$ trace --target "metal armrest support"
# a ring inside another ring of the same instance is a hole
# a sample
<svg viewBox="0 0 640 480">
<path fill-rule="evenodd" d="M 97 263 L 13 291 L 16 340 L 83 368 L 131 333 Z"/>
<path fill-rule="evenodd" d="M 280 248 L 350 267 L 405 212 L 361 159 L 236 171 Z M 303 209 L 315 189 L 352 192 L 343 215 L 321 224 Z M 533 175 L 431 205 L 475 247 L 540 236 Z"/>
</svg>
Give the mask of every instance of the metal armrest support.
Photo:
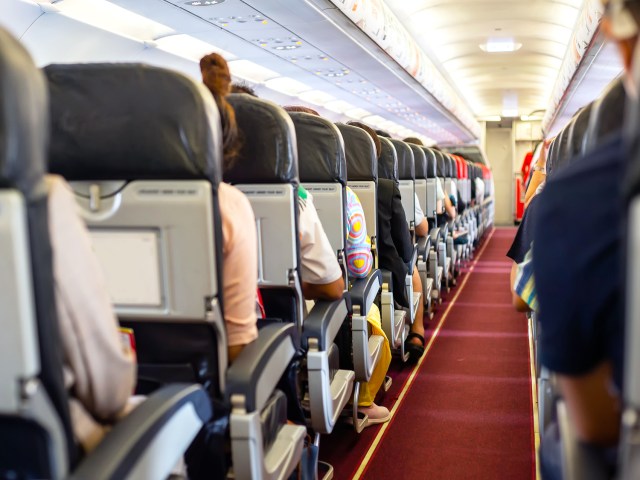
<svg viewBox="0 0 640 480">
<path fill-rule="evenodd" d="M 212 417 L 211 400 L 200 385 L 174 384 L 166 386 L 155 392 L 118 423 L 91 454 L 87 456 L 73 474 L 71 479 L 87 479 L 166 478 L 199 431 L 204 423 Z"/>
<path fill-rule="evenodd" d="M 333 342 L 345 320 L 352 310 L 351 303 L 351 299 L 348 293 L 344 293 L 342 299 L 335 301 L 317 301 L 309 314 L 304 320 L 302 338 L 302 345 L 305 350 L 310 350 L 310 343 L 315 339 L 317 343 L 314 347 L 318 350 L 323 351 L 327 350 Z"/>
<path fill-rule="evenodd" d="M 272 324 L 260 329 L 258 339 L 244 347 L 242 351 L 227 371 L 227 386 L 225 395 L 235 409 L 239 408 L 249 412 L 260 411 L 272 393 L 281 377 L 291 361 L 295 353 L 293 339 L 295 326 L 291 324 Z"/>
</svg>

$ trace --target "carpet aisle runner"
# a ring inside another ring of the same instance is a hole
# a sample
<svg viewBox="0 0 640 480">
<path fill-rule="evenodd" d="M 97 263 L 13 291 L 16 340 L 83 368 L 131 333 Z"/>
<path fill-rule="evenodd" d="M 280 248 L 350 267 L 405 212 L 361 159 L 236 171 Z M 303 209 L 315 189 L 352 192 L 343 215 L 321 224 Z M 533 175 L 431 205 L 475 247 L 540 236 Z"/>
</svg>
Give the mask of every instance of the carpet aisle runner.
<svg viewBox="0 0 640 480">
<path fill-rule="evenodd" d="M 367 479 L 531 479 L 535 477 L 531 388 L 527 319 L 512 308 L 509 287 L 510 260 L 504 256 L 516 233 L 514 228 L 497 228 L 494 232 L 471 273 L 464 273 L 458 280 L 459 286 L 451 290 L 429 326 L 427 337 L 431 336 L 454 297 L 461 290 L 448 314 L 434 343 L 360 477 Z M 359 436 L 348 426 L 339 424 L 330 436 L 322 436 L 320 458 L 334 465 L 336 480 L 353 478 L 382 426 L 369 427 Z M 392 388 L 379 398 L 379 402 L 391 409 L 398 399 L 412 370 L 394 359 L 389 373 L 394 381 Z"/>
</svg>

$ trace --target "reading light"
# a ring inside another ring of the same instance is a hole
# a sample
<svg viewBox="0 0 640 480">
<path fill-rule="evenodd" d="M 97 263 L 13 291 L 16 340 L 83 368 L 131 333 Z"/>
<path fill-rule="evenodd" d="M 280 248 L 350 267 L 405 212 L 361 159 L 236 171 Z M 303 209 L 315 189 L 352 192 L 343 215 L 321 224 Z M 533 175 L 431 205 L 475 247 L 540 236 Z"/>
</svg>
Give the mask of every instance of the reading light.
<svg viewBox="0 0 640 480">
<path fill-rule="evenodd" d="M 248 60 L 236 60 L 228 62 L 228 64 L 232 75 L 247 81 L 257 84 L 261 84 L 270 79 L 278 77 L 278 73 Z"/>
<path fill-rule="evenodd" d="M 513 52 L 518 50 L 522 47 L 522 43 L 516 43 L 513 38 L 502 38 L 489 38 L 487 43 L 478 45 L 482 50 L 488 53 L 500 53 Z"/>
</svg>

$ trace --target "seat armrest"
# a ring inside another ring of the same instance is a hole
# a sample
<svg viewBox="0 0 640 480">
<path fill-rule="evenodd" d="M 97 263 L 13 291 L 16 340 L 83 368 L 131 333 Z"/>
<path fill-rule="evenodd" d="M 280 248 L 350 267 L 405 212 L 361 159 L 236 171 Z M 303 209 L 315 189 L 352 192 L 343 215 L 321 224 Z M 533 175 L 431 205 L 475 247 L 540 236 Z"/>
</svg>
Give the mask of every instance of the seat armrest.
<svg viewBox="0 0 640 480">
<path fill-rule="evenodd" d="M 417 244 L 413 244 L 413 251 L 411 257 L 411 259 L 408 265 L 408 275 L 413 275 L 413 272 L 417 261 L 418 253 L 418 248 Z"/>
<path fill-rule="evenodd" d="M 382 275 L 380 270 L 376 269 L 371 271 L 367 277 L 363 279 L 356 279 L 352 281 L 352 286 L 349 292 L 351 302 L 353 306 L 360 306 L 360 315 L 366 315 L 374 301 L 376 296 L 382 285 Z"/>
<path fill-rule="evenodd" d="M 333 342 L 346 318 L 352 310 L 351 301 L 349 294 L 345 292 L 342 299 L 335 301 L 317 301 L 309 314 L 305 319 L 303 324 L 302 341 L 302 345 L 305 350 L 309 350 L 309 340 L 313 338 L 317 339 L 317 349 L 324 352 Z"/>
<path fill-rule="evenodd" d="M 431 243 L 431 237 L 424 236 L 426 237 L 417 237 L 417 249 L 419 257 L 426 261 L 430 249 Z"/>
<path fill-rule="evenodd" d="M 432 228 L 429 234 L 430 239 L 431 243 L 432 246 L 436 246 L 439 243 L 440 237 L 442 234 L 440 227 L 435 227 L 433 228 Z"/>
<path fill-rule="evenodd" d="M 260 329 L 258 338 L 250 344 L 246 345 L 227 371 L 227 383 L 225 395 L 234 408 L 244 408 L 249 413 L 262 409 L 291 361 L 295 353 L 295 349 L 293 340 L 295 325 L 291 323 L 284 324 L 271 324 Z"/>
<path fill-rule="evenodd" d="M 151 453 L 155 447 L 165 451 L 173 446 L 177 455 L 176 461 L 191 443 L 200 429 L 212 416 L 211 400 L 200 385 L 192 384 L 172 384 L 161 388 L 146 399 L 128 415 L 118 422 L 97 447 L 81 463 L 70 478 L 79 480 L 90 478 L 98 480 L 107 479 L 128 478 L 135 473 L 137 467 L 145 468 L 145 464 L 149 459 L 149 454 L 158 460 L 158 456 Z M 177 433 L 175 427 L 170 429 L 172 421 L 182 424 Z M 169 463 L 167 472 L 163 472 L 165 477 L 169 475 L 175 463 Z M 190 431 L 185 424 L 189 422 L 193 426 Z"/>
</svg>

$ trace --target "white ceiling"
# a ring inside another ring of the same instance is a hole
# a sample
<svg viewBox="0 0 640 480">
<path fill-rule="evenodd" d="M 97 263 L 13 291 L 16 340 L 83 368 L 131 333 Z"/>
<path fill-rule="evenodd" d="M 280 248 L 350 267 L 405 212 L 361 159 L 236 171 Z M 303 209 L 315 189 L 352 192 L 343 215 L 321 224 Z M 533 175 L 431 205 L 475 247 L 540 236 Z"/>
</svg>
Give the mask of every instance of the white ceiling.
<svg viewBox="0 0 640 480">
<path fill-rule="evenodd" d="M 467 0 L 384 0 L 433 61 L 452 82 L 477 116 L 502 115 L 505 108 L 516 108 L 518 115 L 527 115 L 536 110 L 545 109 L 569 43 L 583 0 L 497 0 L 489 1 Z M 517 51 L 506 53 L 487 53 L 479 47 L 494 37 L 512 38 L 523 46 Z"/>
</svg>

